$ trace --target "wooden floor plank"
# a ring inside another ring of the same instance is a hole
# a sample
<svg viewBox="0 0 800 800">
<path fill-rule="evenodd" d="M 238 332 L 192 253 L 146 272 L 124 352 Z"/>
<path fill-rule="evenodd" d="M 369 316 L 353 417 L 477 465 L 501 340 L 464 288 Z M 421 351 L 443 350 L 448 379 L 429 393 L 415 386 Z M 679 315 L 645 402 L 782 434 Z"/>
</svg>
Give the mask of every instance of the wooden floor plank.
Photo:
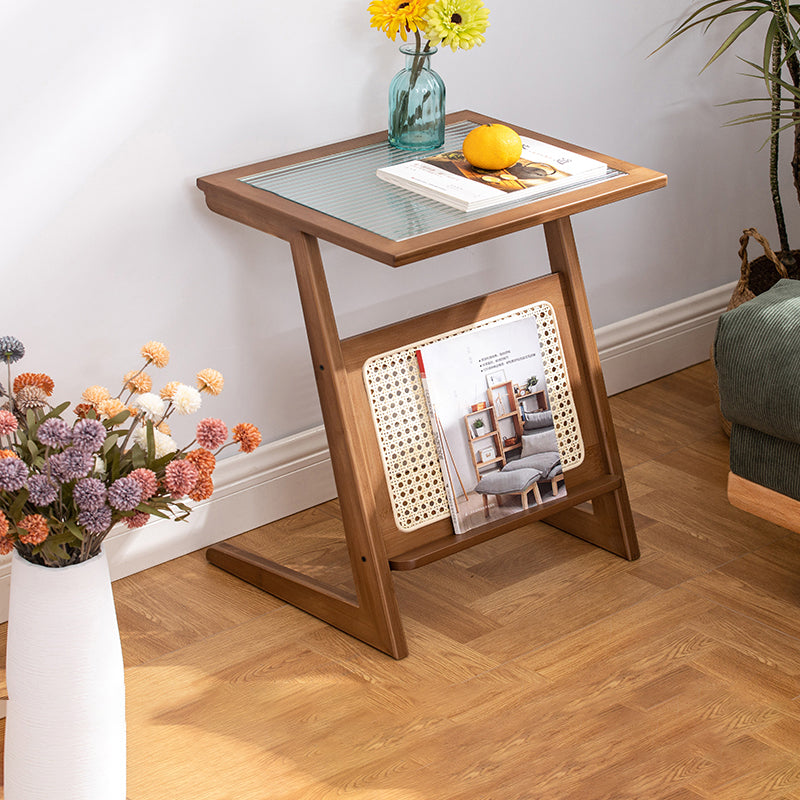
<svg viewBox="0 0 800 800">
<path fill-rule="evenodd" d="M 126 666 L 129 800 L 635 800 L 800 800 L 800 537 L 727 504 L 727 441 L 718 422 L 711 365 L 705 363 L 610 399 L 643 556 L 630 563 L 538 522 L 415 571 L 393 575 L 411 653 L 399 662 L 213 567 L 198 552 L 114 583 Z M 268 556 L 346 590 L 352 588 L 338 505 L 334 500 L 236 538 Z"/>
</svg>

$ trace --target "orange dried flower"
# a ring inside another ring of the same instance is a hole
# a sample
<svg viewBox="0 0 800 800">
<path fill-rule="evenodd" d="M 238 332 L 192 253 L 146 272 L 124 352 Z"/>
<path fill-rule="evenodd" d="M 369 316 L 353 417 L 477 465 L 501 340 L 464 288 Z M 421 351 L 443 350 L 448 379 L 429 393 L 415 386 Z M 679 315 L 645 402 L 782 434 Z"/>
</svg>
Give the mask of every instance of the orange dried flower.
<svg viewBox="0 0 800 800">
<path fill-rule="evenodd" d="M 97 407 L 110 398 L 110 394 L 107 388 L 97 385 L 89 386 L 82 394 L 82 399 L 93 406 Z"/>
<path fill-rule="evenodd" d="M 24 386 L 34 386 L 40 388 L 47 396 L 51 396 L 54 388 L 54 382 L 48 375 L 41 373 L 21 373 L 14 379 L 13 386 L 14 393 L 18 393 Z"/>
<path fill-rule="evenodd" d="M 262 437 L 258 428 L 254 425 L 250 423 L 242 423 L 235 425 L 232 431 L 233 435 L 233 441 L 240 443 L 240 451 L 249 453 L 256 449 L 261 442 Z"/>
<path fill-rule="evenodd" d="M 137 393 L 143 394 L 151 391 L 152 387 L 152 380 L 150 376 L 141 371 L 129 371 L 123 378 L 123 387 Z"/>
<path fill-rule="evenodd" d="M 186 454 L 186 458 L 194 464 L 200 475 L 200 480 L 210 478 L 216 466 L 216 458 L 212 452 L 202 448 L 198 448 Z"/>
<path fill-rule="evenodd" d="M 0 510 L 0 537 L 4 537 L 8 534 L 9 526 L 8 520 L 3 511 Z"/>
<path fill-rule="evenodd" d="M 177 387 L 181 385 L 179 381 L 171 381 L 164 386 L 159 393 L 161 398 L 165 400 L 171 400 Z"/>
<path fill-rule="evenodd" d="M 2 449 L 0 452 L 0 459 L 5 458 L 18 458 L 18 455 L 14 451 L 6 449 Z"/>
<path fill-rule="evenodd" d="M 80 403 L 74 408 L 74 412 L 78 417 L 82 419 L 86 417 L 90 411 L 95 410 L 93 405 L 89 403 Z"/>
<path fill-rule="evenodd" d="M 150 341 L 142 347 L 141 352 L 142 356 L 159 369 L 166 366 L 169 360 L 170 356 L 169 350 L 162 343 L 154 341 Z"/>
<path fill-rule="evenodd" d="M 212 395 L 219 395 L 223 389 L 224 383 L 223 375 L 214 369 L 206 368 L 197 373 L 197 383 L 199 391 L 208 393 Z"/>
<path fill-rule="evenodd" d="M 111 398 L 101 404 L 98 410 L 100 414 L 110 419 L 123 412 L 129 409 L 127 407 L 119 398 Z"/>
<path fill-rule="evenodd" d="M 6 556 L 14 550 L 14 546 L 13 541 L 6 536 L 2 536 L 0 539 L 0 555 Z"/>
<path fill-rule="evenodd" d="M 28 532 L 18 537 L 22 543 L 35 545 L 44 542 L 48 535 L 49 531 L 46 519 L 41 514 L 31 514 L 24 517 L 17 525 L 17 527 Z"/>
<path fill-rule="evenodd" d="M 169 425 L 166 420 L 162 420 L 156 427 L 156 429 L 168 436 L 171 435 L 171 429 Z"/>
<path fill-rule="evenodd" d="M 196 501 L 207 499 L 213 494 L 214 488 L 212 477 L 205 477 L 201 475 L 194 487 L 188 494 L 189 498 Z"/>
</svg>

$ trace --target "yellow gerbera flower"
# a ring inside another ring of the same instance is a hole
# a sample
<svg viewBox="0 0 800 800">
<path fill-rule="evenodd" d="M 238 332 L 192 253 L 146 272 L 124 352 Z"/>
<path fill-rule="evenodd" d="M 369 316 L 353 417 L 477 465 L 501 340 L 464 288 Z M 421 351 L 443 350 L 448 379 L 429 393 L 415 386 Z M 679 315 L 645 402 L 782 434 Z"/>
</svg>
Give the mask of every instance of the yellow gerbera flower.
<svg viewBox="0 0 800 800">
<path fill-rule="evenodd" d="M 424 16 L 428 0 L 409 0 L 405 2 L 401 0 L 373 0 L 368 7 L 368 12 L 372 15 L 371 26 L 384 31 L 389 39 L 395 41 L 398 31 L 403 41 L 407 41 L 407 32 L 425 31 Z"/>
<path fill-rule="evenodd" d="M 469 49 L 485 41 L 484 33 L 489 24 L 488 19 L 489 10 L 484 6 L 481 0 L 438 0 L 428 5 L 426 14 L 427 26 L 426 31 L 432 45 L 444 44 L 450 46 L 453 51 L 460 49 Z"/>
</svg>

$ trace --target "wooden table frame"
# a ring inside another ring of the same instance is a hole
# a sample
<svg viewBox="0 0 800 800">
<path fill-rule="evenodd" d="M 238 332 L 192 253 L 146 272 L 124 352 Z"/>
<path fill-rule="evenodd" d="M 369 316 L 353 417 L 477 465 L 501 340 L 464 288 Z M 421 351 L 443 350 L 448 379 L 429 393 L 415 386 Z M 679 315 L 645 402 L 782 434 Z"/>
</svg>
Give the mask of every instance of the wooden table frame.
<svg viewBox="0 0 800 800">
<path fill-rule="evenodd" d="M 398 659 L 409 653 L 390 571 L 416 568 L 538 519 L 627 559 L 637 559 L 639 551 L 570 219 L 570 215 L 665 186 L 665 175 L 513 126 L 522 133 L 596 158 L 627 174 L 602 183 L 577 189 L 401 241 L 393 241 L 240 181 L 241 177 L 378 142 L 387 136 L 381 133 L 197 179 L 210 210 L 290 242 L 291 249 L 342 515 L 356 592 L 356 597 L 228 542 L 209 548 L 208 561 Z M 363 363 L 372 356 L 498 315 L 543 299 L 554 305 L 585 447 L 584 462 L 564 475 L 568 496 L 455 536 L 449 520 L 440 520 L 409 533 L 398 530 L 390 515 L 388 492 L 362 374 Z M 537 225 L 543 226 L 552 274 L 346 340 L 339 337 L 318 243 L 320 238 L 393 267 L 397 267 Z M 448 123 L 469 120 L 479 123 L 497 121 L 473 111 L 448 115 Z"/>
</svg>

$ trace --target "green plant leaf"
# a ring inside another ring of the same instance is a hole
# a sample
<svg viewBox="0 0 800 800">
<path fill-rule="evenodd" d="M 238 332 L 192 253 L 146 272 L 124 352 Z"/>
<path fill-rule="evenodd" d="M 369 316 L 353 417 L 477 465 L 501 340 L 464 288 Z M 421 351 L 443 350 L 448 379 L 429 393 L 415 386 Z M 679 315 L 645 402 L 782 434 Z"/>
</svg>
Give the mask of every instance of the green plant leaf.
<svg viewBox="0 0 800 800">
<path fill-rule="evenodd" d="M 76 523 L 72 520 L 66 520 L 65 524 L 69 531 L 78 541 L 82 542 L 84 538 L 84 533 Z"/>
<path fill-rule="evenodd" d="M 109 427 L 113 427 L 121 424 L 127 420 L 131 416 L 130 412 L 126 409 L 113 417 L 108 419 L 106 423 Z"/>
<path fill-rule="evenodd" d="M 119 433 L 115 432 L 109 434 L 106 438 L 104 443 L 102 447 L 102 451 L 104 455 L 108 453 L 111 448 L 115 446 L 119 438 Z"/>
</svg>

